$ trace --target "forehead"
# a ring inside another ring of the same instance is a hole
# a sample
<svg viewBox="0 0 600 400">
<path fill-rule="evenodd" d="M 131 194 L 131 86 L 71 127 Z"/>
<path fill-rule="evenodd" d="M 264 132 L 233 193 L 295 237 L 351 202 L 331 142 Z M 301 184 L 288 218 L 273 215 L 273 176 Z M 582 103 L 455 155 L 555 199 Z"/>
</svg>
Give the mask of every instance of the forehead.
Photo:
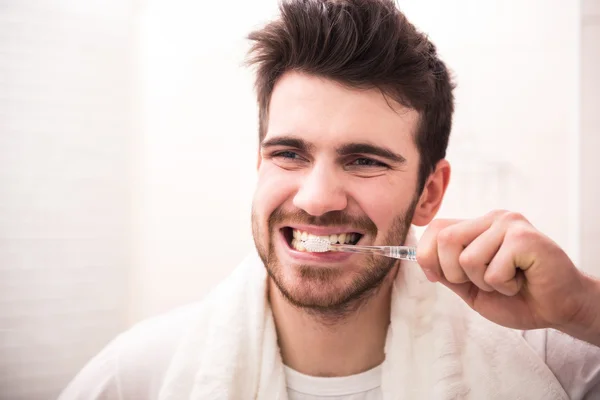
<svg viewBox="0 0 600 400">
<path fill-rule="evenodd" d="M 327 143 L 338 144 L 350 141 L 368 141 L 398 149 L 405 149 L 410 144 L 414 143 L 413 138 L 418 125 L 419 115 L 415 110 L 407 108 L 386 97 L 378 89 L 359 89 L 347 87 L 332 80 L 296 72 L 288 72 L 279 79 L 274 88 L 269 107 L 269 117 L 266 138 L 285 135 L 296 135 L 315 143 Z"/>
</svg>

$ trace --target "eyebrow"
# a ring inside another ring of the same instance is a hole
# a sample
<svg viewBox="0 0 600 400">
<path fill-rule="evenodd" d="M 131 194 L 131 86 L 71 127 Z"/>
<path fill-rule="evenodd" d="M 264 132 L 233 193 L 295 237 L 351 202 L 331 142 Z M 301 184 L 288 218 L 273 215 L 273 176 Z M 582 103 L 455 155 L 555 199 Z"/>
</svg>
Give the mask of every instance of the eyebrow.
<svg viewBox="0 0 600 400">
<path fill-rule="evenodd" d="M 341 146 L 336 150 L 338 155 L 343 156 L 358 154 L 372 155 L 384 158 L 398 164 L 406 164 L 406 158 L 401 155 L 396 153 L 389 149 L 384 147 L 362 142 L 355 142 L 353 143 L 348 143 Z M 300 138 L 292 136 L 278 136 L 263 142 L 260 148 L 265 149 L 271 147 L 282 146 L 294 148 L 306 152 L 310 152 L 314 149 L 314 145 Z"/>
<path fill-rule="evenodd" d="M 265 149 L 270 147 L 281 146 L 290 147 L 298 149 L 307 152 L 309 152 L 314 149 L 314 145 L 313 145 L 302 139 L 296 137 L 288 136 L 281 136 L 279 137 L 275 137 L 261 143 L 261 148 Z"/>
<path fill-rule="evenodd" d="M 360 153 L 361 154 L 368 154 L 377 156 L 388 159 L 393 162 L 398 164 L 402 164 L 406 163 L 406 159 L 401 155 L 394 152 L 384 147 L 371 144 L 367 143 L 350 143 L 342 145 L 337 151 L 338 155 L 342 156 Z"/>
</svg>

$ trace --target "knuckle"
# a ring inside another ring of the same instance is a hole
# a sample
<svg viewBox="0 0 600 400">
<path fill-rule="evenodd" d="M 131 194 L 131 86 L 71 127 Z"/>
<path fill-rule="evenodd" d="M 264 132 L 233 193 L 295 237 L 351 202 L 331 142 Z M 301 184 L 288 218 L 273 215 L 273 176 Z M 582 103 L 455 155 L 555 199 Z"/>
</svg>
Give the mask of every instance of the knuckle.
<svg viewBox="0 0 600 400">
<path fill-rule="evenodd" d="M 523 221 L 527 221 L 525 217 L 520 213 L 510 211 L 512 212 L 508 212 L 504 213 L 501 217 L 501 221 L 511 223 L 514 222 Z"/>
<path fill-rule="evenodd" d="M 510 239 L 516 242 L 521 244 L 529 242 L 532 240 L 537 240 L 538 236 L 536 231 L 526 226 L 526 225 L 521 224 L 515 226 L 511 229 L 510 229 L 508 233 L 510 237 Z"/>
<path fill-rule="evenodd" d="M 477 264 L 477 258 L 473 253 L 469 252 L 462 252 L 459 256 L 459 263 L 462 267 L 470 269 L 473 269 Z"/>
<path fill-rule="evenodd" d="M 431 221 L 427 229 L 435 232 L 438 232 L 454 225 L 462 221 L 458 219 L 436 219 L 432 221 Z"/>
<path fill-rule="evenodd" d="M 438 232 L 442 230 L 447 224 L 446 220 L 442 219 L 434 219 L 429 225 L 429 229 L 435 232 Z"/>
<path fill-rule="evenodd" d="M 496 219 L 504 215 L 505 214 L 509 213 L 509 211 L 502 209 L 495 209 L 497 210 L 493 210 L 488 213 L 487 216 L 491 217 L 494 219 Z"/>
<path fill-rule="evenodd" d="M 439 232 L 437 238 L 438 239 L 438 243 L 444 245 L 452 243 L 455 240 L 456 236 L 455 232 L 451 229 L 447 228 L 440 231 Z"/>
</svg>

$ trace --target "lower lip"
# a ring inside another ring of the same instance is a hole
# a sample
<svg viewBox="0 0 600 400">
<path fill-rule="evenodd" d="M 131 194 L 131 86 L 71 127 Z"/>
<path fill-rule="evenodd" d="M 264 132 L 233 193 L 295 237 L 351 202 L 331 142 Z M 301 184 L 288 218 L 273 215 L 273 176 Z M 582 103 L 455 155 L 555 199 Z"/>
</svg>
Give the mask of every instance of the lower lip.
<svg viewBox="0 0 600 400">
<path fill-rule="evenodd" d="M 282 231 L 279 231 L 279 241 L 284 249 L 284 252 L 288 254 L 292 258 L 297 261 L 316 263 L 336 263 L 346 261 L 355 254 L 342 252 L 310 252 L 298 251 L 290 247 Z"/>
</svg>

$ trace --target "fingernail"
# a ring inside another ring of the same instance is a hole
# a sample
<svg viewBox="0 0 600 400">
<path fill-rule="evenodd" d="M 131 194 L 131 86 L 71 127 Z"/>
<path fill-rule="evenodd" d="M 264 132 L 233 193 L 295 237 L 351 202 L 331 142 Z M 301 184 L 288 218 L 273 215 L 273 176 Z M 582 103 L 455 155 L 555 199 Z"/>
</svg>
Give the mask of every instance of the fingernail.
<svg viewBox="0 0 600 400">
<path fill-rule="evenodd" d="M 423 269 L 424 273 L 429 281 L 434 282 L 435 282 L 438 280 L 436 274 L 432 271 L 428 269 Z"/>
</svg>

